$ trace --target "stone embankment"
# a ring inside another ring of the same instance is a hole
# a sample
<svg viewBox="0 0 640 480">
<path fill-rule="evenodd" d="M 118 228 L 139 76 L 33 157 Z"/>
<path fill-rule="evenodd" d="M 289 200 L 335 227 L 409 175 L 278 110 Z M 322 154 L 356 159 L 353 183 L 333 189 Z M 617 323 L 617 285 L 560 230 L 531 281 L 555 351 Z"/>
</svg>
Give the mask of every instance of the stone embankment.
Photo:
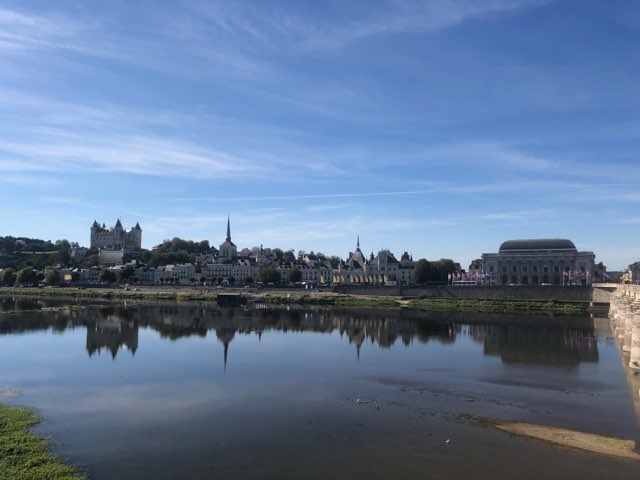
<svg viewBox="0 0 640 480">
<path fill-rule="evenodd" d="M 611 294 L 609 314 L 615 334 L 621 346 L 624 355 L 629 355 L 628 367 L 635 370 L 640 370 L 640 285 L 621 285 Z"/>
<path fill-rule="evenodd" d="M 621 358 L 627 373 L 627 380 L 632 396 L 637 419 L 640 424 L 640 285 L 619 285 L 611 295 L 609 313 L 615 338 L 621 352 Z M 640 438 L 635 448 L 640 449 Z"/>
<path fill-rule="evenodd" d="M 435 285 L 426 287 L 416 286 L 401 287 L 351 286 L 337 286 L 333 288 L 333 292 L 355 295 L 391 296 L 408 297 L 435 298 L 474 299 L 492 300 L 532 300 L 578 302 L 592 302 L 593 288 L 578 286 L 574 287 L 557 285 L 528 285 L 506 286 L 476 287 L 457 287 L 446 285 Z"/>
</svg>

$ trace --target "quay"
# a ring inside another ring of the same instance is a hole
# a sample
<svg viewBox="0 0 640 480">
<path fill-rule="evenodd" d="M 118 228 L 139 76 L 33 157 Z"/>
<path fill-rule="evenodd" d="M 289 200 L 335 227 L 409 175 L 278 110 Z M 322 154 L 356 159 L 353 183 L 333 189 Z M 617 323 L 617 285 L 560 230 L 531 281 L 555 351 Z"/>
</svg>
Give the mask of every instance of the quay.
<svg viewBox="0 0 640 480">
<path fill-rule="evenodd" d="M 612 322 L 612 326 L 616 338 L 626 359 L 628 355 L 628 361 L 625 361 L 630 369 L 640 371 L 640 285 L 618 285 L 610 296 L 609 316 Z"/>
<path fill-rule="evenodd" d="M 621 358 L 631 393 L 638 423 L 640 426 L 640 285 L 618 284 L 609 296 L 609 316 L 614 338 L 619 348 Z M 640 440 L 636 444 L 636 449 L 640 449 Z"/>
</svg>

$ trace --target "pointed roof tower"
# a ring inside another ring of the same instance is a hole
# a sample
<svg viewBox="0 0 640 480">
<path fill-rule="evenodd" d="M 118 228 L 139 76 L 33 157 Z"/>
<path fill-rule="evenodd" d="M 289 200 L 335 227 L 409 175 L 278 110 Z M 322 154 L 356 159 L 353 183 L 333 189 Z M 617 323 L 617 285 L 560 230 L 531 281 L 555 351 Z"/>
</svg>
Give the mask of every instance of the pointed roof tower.
<svg viewBox="0 0 640 480">
<path fill-rule="evenodd" d="M 226 241 L 231 243 L 230 223 L 230 217 L 228 213 L 227 231 L 226 237 Z"/>
</svg>

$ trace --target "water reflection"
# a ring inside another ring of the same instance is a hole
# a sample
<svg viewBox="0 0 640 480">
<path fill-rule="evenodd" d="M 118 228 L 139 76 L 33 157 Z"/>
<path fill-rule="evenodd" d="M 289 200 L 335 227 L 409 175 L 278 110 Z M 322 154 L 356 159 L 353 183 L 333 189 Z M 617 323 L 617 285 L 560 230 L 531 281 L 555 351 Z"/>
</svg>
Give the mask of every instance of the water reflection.
<svg viewBox="0 0 640 480">
<path fill-rule="evenodd" d="M 138 325 L 134 322 L 111 317 L 112 318 L 99 320 L 94 322 L 87 321 L 87 333 L 86 348 L 90 357 L 104 350 L 110 352 L 114 360 L 121 348 L 129 350 L 133 356 L 138 348 Z"/>
<path fill-rule="evenodd" d="M 139 327 L 145 327 L 158 332 L 161 337 L 172 341 L 189 336 L 206 337 L 212 330 L 224 347 L 224 364 L 226 369 L 230 346 L 237 334 L 255 334 L 259 339 L 264 331 L 334 333 L 347 337 L 359 361 L 362 346 L 366 341 L 387 350 L 398 344 L 409 346 L 414 340 L 424 344 L 434 341 L 444 345 L 453 343 L 460 337 L 483 344 L 485 356 L 499 356 L 504 363 L 531 363 L 575 366 L 582 362 L 598 362 L 598 353 L 593 322 L 587 317 L 565 317 L 555 318 L 521 315 L 477 314 L 449 312 L 424 312 L 389 310 L 311 310 L 299 309 L 291 310 L 255 308 L 243 309 L 220 308 L 209 304 L 68 305 L 54 304 L 36 300 L 15 300 L 6 298 L 1 300 L 4 314 L 0 315 L 0 334 L 52 329 L 58 331 L 80 327 L 87 328 L 86 349 L 89 356 L 106 351 L 115 359 L 121 349 L 134 355 L 139 347 Z"/>
</svg>

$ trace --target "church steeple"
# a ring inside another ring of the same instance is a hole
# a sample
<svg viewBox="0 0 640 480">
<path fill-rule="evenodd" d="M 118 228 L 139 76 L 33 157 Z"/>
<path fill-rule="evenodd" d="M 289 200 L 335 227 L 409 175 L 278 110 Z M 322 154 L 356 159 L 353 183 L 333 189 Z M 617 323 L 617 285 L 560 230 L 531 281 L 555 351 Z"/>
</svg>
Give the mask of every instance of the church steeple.
<svg viewBox="0 0 640 480">
<path fill-rule="evenodd" d="M 227 242 L 231 242 L 230 224 L 230 218 L 228 214 L 227 230 L 226 239 Z"/>
<path fill-rule="evenodd" d="M 357 246 L 356 251 L 360 251 L 360 246 L 359 233 L 357 236 Z"/>
</svg>

